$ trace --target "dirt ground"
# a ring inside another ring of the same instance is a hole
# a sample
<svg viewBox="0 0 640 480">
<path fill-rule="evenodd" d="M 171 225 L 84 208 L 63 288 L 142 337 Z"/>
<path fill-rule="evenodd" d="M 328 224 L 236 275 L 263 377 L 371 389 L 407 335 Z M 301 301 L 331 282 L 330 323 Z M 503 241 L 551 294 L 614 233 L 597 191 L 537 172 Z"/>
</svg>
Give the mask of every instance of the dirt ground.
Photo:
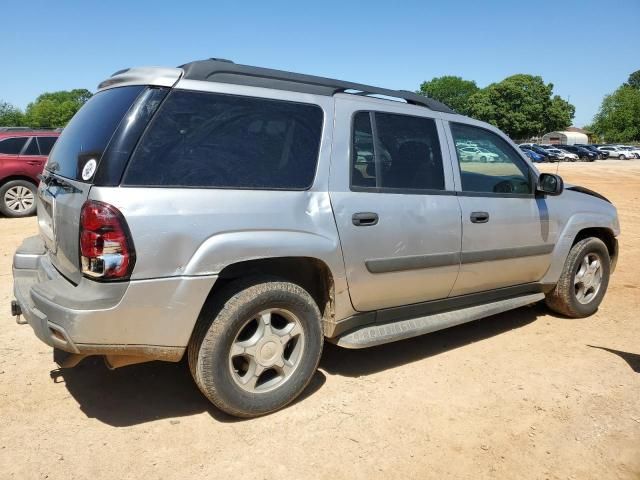
<svg viewBox="0 0 640 480">
<path fill-rule="evenodd" d="M 36 233 L 36 219 L 0 221 L 0 479 L 140 479 L 241 478 L 250 479 L 301 478 L 423 478 L 640 479 L 640 161 L 602 161 L 594 163 L 559 164 L 559 172 L 567 181 L 595 189 L 610 198 L 619 208 L 622 228 L 620 261 L 602 306 L 596 315 L 584 320 L 569 320 L 550 315 L 543 306 L 529 307 L 426 336 L 368 350 L 348 351 L 327 344 L 318 373 L 301 399 L 283 411 L 255 420 L 237 421 L 211 407 L 195 387 L 184 364 L 150 363 L 109 372 L 100 361 L 88 359 L 75 369 L 57 373 L 50 349 L 37 340 L 28 326 L 18 326 L 10 316 L 12 254 L 23 237 Z M 544 165 L 542 170 L 555 171 L 557 165 Z"/>
</svg>

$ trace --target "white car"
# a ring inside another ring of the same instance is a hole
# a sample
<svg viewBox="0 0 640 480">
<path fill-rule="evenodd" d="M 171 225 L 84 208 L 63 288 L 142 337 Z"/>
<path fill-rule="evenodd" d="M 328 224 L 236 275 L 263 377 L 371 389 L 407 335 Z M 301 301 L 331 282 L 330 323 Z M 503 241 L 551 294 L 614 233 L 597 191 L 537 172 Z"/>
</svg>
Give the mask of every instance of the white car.
<svg viewBox="0 0 640 480">
<path fill-rule="evenodd" d="M 460 146 L 459 149 L 460 153 L 463 158 L 467 157 L 471 161 L 479 161 L 483 163 L 488 162 L 494 162 L 498 161 L 499 155 L 496 154 L 490 151 L 477 146 Z"/>
<path fill-rule="evenodd" d="M 635 157 L 636 159 L 640 158 L 640 147 L 636 146 L 617 145 L 617 147 L 625 151 L 632 153 Z"/>
<path fill-rule="evenodd" d="M 555 148 L 545 148 L 545 150 L 551 153 L 557 154 L 560 160 L 571 161 L 576 161 L 580 158 L 575 154 L 571 153 L 561 149 Z"/>
<path fill-rule="evenodd" d="M 608 158 L 612 159 L 616 158 L 621 160 L 628 159 L 632 159 L 636 156 L 631 152 L 623 149 L 617 146 L 603 146 L 597 148 L 601 151 L 606 152 L 610 155 Z"/>
</svg>

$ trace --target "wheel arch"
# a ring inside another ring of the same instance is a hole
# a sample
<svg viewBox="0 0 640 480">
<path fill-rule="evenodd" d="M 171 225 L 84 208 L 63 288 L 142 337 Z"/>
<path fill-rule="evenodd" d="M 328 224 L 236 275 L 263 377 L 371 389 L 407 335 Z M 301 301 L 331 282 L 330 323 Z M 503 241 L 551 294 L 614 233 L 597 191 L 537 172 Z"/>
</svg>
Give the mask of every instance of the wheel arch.
<svg viewBox="0 0 640 480">
<path fill-rule="evenodd" d="M 0 179 L 0 187 L 9 182 L 12 181 L 20 180 L 29 182 L 31 184 L 36 187 L 38 186 L 38 182 L 34 181 L 31 177 L 24 175 L 11 175 Z"/>
<path fill-rule="evenodd" d="M 606 245 L 611 261 L 611 272 L 614 271 L 618 256 L 618 242 L 613 231 L 609 228 L 603 227 L 587 227 L 589 228 L 584 228 L 577 233 L 571 246 L 572 247 L 580 241 L 586 238 L 593 237 L 600 239 Z"/>
</svg>

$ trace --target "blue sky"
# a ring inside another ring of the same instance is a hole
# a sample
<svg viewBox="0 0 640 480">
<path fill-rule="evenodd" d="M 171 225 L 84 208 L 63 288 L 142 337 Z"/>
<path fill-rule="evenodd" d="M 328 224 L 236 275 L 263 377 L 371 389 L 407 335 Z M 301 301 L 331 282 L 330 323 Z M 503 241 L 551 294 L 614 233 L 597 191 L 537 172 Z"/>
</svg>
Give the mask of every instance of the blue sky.
<svg viewBox="0 0 640 480">
<path fill-rule="evenodd" d="M 0 44 L 4 52 L 0 74 L 0 98 L 23 108 L 41 92 L 75 88 L 94 89 L 100 81 L 122 67 L 146 65 L 174 66 L 193 60 L 219 56 L 242 63 L 333 77 L 387 87 L 415 90 L 423 80 L 448 74 L 474 80 L 482 87 L 516 73 L 536 74 L 555 85 L 555 92 L 576 105 L 575 125 L 581 126 L 591 121 L 604 95 L 616 89 L 632 71 L 640 69 L 640 0 L 583 1 L 571 0 L 542 1 L 440 0 L 350 3 L 345 1 L 230 1 L 168 2 L 139 0 L 99 2 L 33 1 L 4 3 L 1 8 Z"/>
</svg>

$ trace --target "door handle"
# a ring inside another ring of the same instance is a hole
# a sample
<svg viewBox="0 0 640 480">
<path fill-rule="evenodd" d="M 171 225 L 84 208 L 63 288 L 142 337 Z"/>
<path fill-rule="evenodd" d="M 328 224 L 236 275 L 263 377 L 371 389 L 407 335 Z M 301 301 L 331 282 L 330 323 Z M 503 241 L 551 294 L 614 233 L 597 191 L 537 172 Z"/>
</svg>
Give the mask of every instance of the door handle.
<svg viewBox="0 0 640 480">
<path fill-rule="evenodd" d="M 377 224 L 379 219 L 378 214 L 371 212 L 357 212 L 359 213 L 354 213 L 352 217 L 352 221 L 353 225 L 358 226 L 372 226 Z"/>
<path fill-rule="evenodd" d="M 484 212 L 478 211 L 480 212 L 472 212 L 470 216 L 470 219 L 472 223 L 486 223 L 490 220 L 490 216 L 488 212 Z"/>
</svg>

